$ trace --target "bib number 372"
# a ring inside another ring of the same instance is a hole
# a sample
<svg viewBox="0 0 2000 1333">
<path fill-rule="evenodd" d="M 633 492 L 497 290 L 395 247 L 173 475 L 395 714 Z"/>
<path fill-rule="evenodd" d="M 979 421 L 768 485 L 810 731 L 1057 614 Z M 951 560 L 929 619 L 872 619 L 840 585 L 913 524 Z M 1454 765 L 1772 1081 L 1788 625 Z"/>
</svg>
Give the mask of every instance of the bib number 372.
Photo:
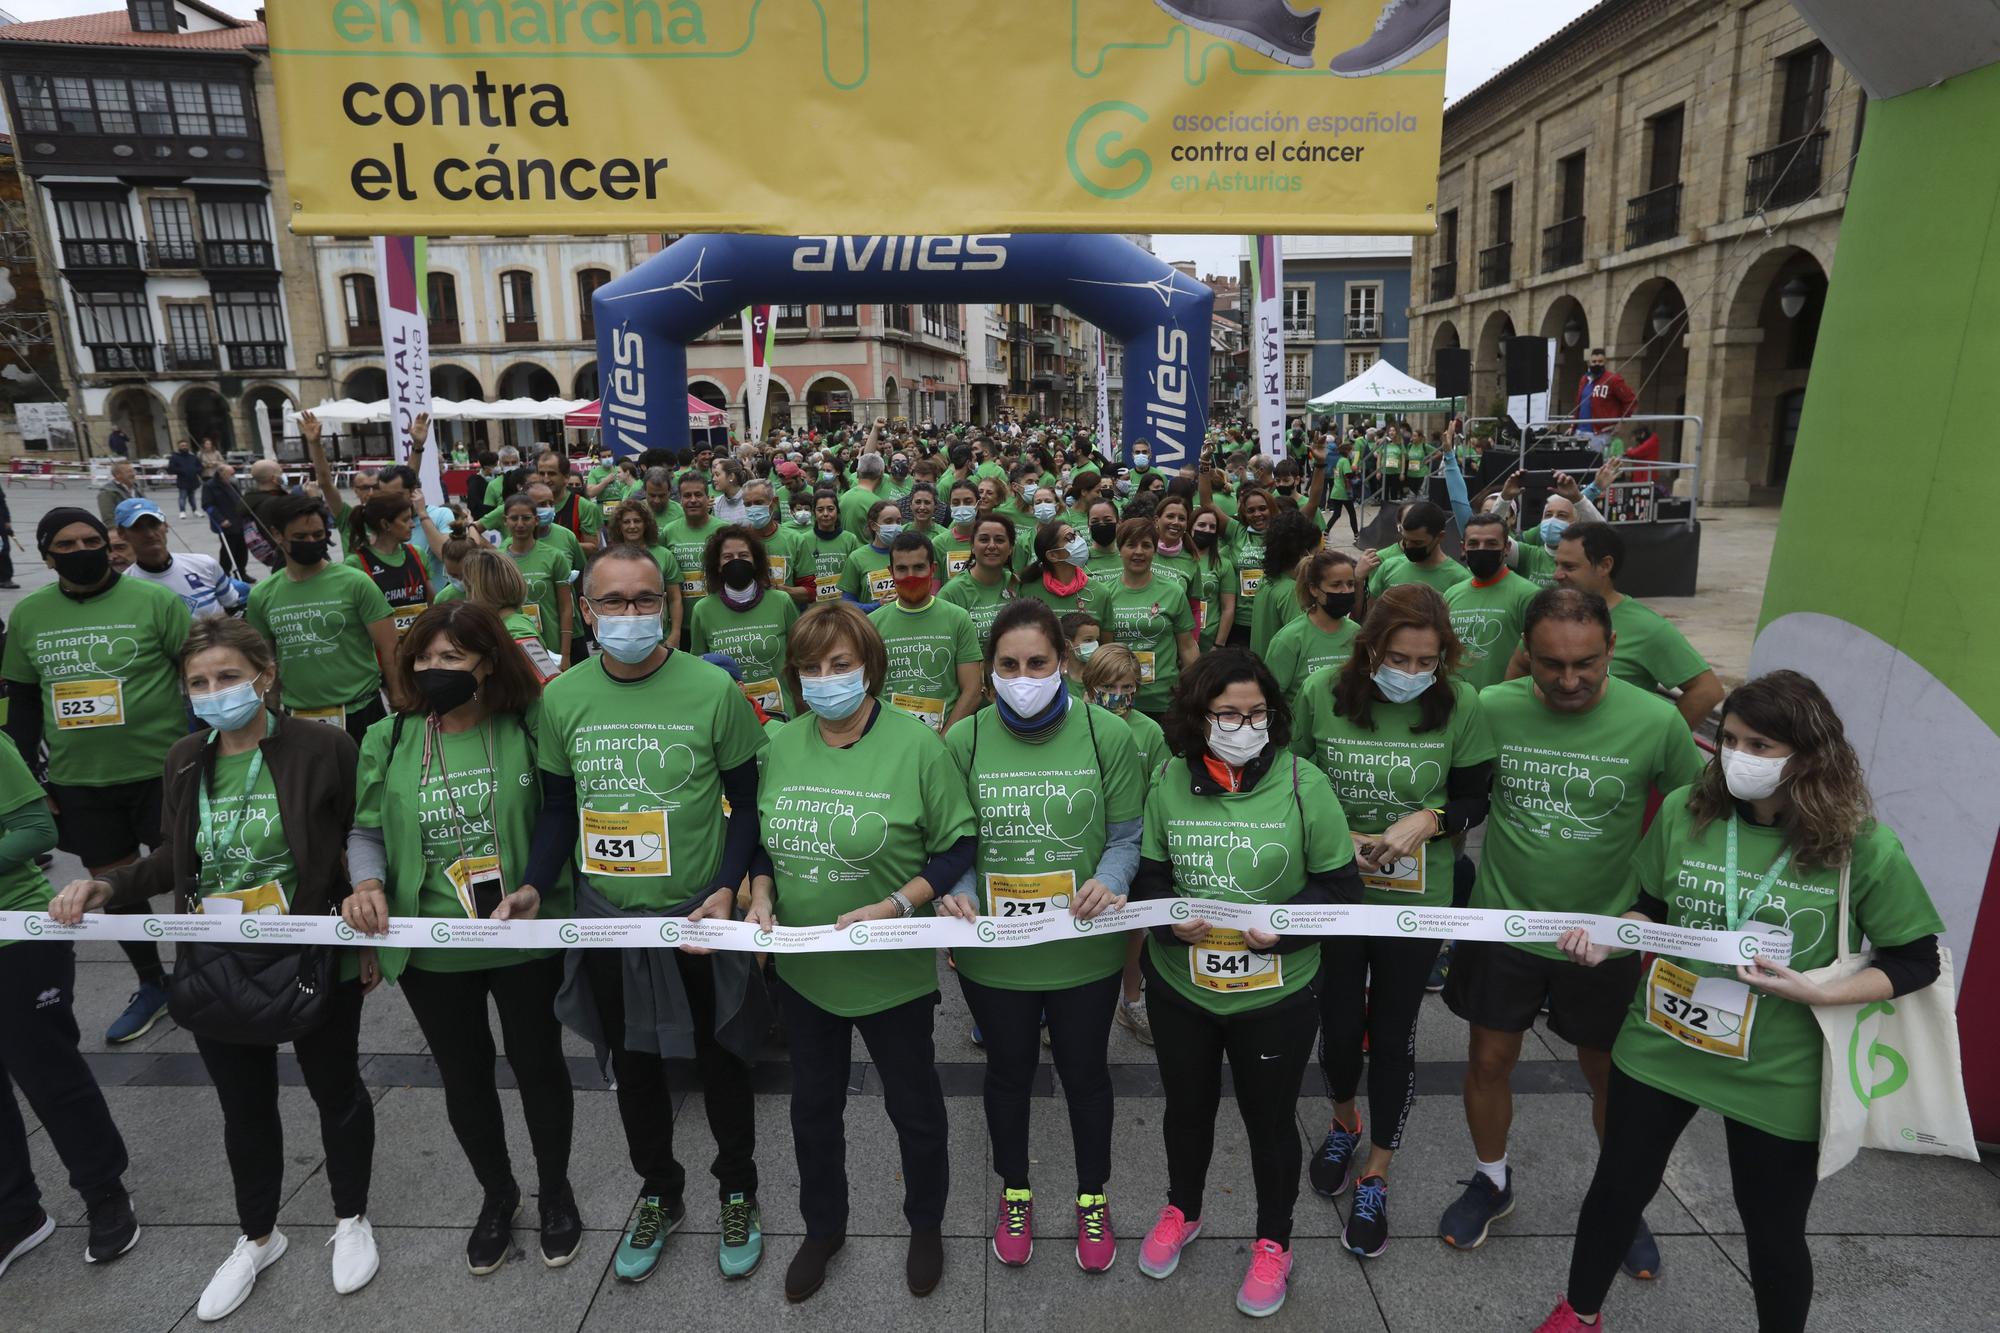
<svg viewBox="0 0 2000 1333">
<path fill-rule="evenodd" d="M 1729 978 L 1702 976 L 1657 957 L 1647 980 L 1647 1022 L 1685 1046 L 1710 1054 L 1747 1061 L 1757 996 L 1746 984 Z"/>
</svg>

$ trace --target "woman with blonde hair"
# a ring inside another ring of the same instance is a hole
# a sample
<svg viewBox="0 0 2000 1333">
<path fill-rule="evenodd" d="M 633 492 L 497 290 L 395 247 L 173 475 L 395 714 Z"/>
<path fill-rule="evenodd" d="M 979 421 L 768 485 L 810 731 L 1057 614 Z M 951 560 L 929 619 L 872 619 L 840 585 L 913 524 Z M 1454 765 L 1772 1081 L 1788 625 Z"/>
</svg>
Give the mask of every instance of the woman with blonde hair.
<svg viewBox="0 0 2000 1333">
<path fill-rule="evenodd" d="M 509 635 L 525 656 L 541 683 L 545 684 L 562 670 L 560 661 L 549 651 L 523 607 L 528 595 L 527 582 L 513 562 L 482 543 L 462 560 L 463 598 L 471 603 L 482 606 L 499 616 Z"/>
</svg>

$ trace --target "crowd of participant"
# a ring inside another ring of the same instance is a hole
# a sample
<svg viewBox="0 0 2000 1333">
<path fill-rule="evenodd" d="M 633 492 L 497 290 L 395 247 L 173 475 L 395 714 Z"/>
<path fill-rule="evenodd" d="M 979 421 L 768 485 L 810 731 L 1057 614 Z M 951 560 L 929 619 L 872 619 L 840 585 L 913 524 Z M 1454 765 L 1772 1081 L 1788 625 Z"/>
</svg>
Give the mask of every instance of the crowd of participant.
<svg viewBox="0 0 2000 1333">
<path fill-rule="evenodd" d="M 1028 1265 L 1036 1243 L 1029 1093 L 1045 1045 L 1065 1094 L 1076 1179 L 1056 1191 L 1084 1272 L 1113 1266 L 1111 1025 L 1152 1046 L 1164 1095 L 1165 1200 L 1137 1200 L 1140 1270 L 1165 1280 L 1198 1236 L 1217 1132 L 1246 1145 L 1257 1224 L 1236 1308 L 1267 1316 L 1286 1300 L 1300 1174 L 1325 1199 L 1352 1193 L 1341 1244 L 1364 1259 L 1387 1249 L 1392 1165 L 1409 1129 L 1422 998 L 1435 990 L 1468 1027 L 1464 1099 L 1473 1169 L 1436 1231 L 1450 1247 L 1478 1248 L 1527 1187 L 1509 1163 L 1510 1073 L 1539 1014 L 1576 1049 L 1602 1148 L 1552 1331 L 1595 1326 L 1618 1269 L 1645 1280 L 1665 1262 L 1643 1215 L 1675 1140 L 1699 1108 L 1723 1116 L 1761 1329 L 1803 1329 L 1813 1285 L 1803 1226 L 1814 1188 L 1820 1042 L 1808 1006 L 1904 995 L 1937 977 L 1939 920 L 1893 833 L 1872 820 L 1856 756 L 1817 686 L 1785 671 L 1725 691 L 1673 624 L 1617 589 L 1624 542 L 1593 506 L 1618 465 L 1522 514 L 1520 478 L 1468 495 L 1480 445 L 1450 431 L 1295 432 L 1275 463 L 1240 428 L 1213 431 L 1200 464 L 1166 472 L 1142 442 L 1124 467 L 1063 424 L 845 431 L 675 454 L 481 454 L 462 502 L 422 492 L 420 419 L 404 463 L 358 474 L 343 496 L 306 416 L 309 488 L 259 463 L 242 513 L 271 570 L 169 550 L 164 514 L 142 493 L 42 517 L 35 539 L 57 582 L 20 598 L 5 629 L 6 742 L 0 745 L 0 906 L 77 922 L 85 912 L 334 913 L 365 937 L 397 918 L 743 918 L 764 928 L 947 917 L 1096 916 L 1135 900 L 1374 904 L 1602 913 L 1698 928 L 1790 927 L 1791 961 L 1730 968 L 1608 951 L 1576 931 L 1554 946 L 1275 934 L 1186 921 L 948 958 L 983 1045 L 998 1261 Z M 523 1203 L 494 1084 L 496 1048 L 513 1069 L 533 1154 L 539 1257 L 566 1265 L 584 1241 L 569 1172 L 574 1116 L 561 1029 L 587 1038 L 613 1079 L 638 1199 L 611 1263 L 618 1280 L 649 1278 L 690 1209 L 665 1062 L 693 1058 L 712 1137 L 721 1276 L 746 1276 L 764 1253 L 751 1070 L 775 1025 L 784 1036 L 804 1238 L 787 1262 L 785 1296 L 803 1302 L 825 1282 L 846 1237 L 849 1047 L 859 1031 L 899 1147 L 911 1293 L 938 1287 L 950 1162 L 934 1031 L 941 968 L 925 949 L 765 956 L 698 949 L 179 949 L 171 979 L 150 941 L 125 946 L 140 985 L 106 1040 L 139 1037 L 174 1003 L 218 1092 L 241 1235 L 199 1299 L 203 1321 L 229 1315 L 284 1252 L 277 1048 L 290 1044 L 321 1122 L 337 1293 L 365 1286 L 381 1262 L 367 1209 L 377 1142 L 357 1058 L 364 998 L 386 979 L 406 996 L 441 1072 L 449 1121 L 485 1198 L 465 1245 L 475 1275 L 505 1263 Z M 69 943 L 6 944 L 0 1066 L 39 1116 L 89 1213 L 88 1262 L 110 1261 L 138 1241 L 124 1142 L 78 1049 Z M 0 1272 L 51 1234 L 12 1097 L 0 1098 Z M 1852 918 L 1876 965 L 1839 984 L 1803 975 L 1835 956 L 1826 910 L 1851 881 Z M 1385 491 L 1398 506 L 1393 545 L 1342 550 L 1334 524 Z M 1307 1161 L 1292 1119 L 1315 1043 L 1329 1107 L 1325 1138 Z M 86 874 L 56 892 L 36 863 L 53 845 L 81 857 Z M 1226 1062 L 1242 1129 L 1219 1122 Z M 1703 1018 L 1670 1003 L 1700 982 Z"/>
</svg>

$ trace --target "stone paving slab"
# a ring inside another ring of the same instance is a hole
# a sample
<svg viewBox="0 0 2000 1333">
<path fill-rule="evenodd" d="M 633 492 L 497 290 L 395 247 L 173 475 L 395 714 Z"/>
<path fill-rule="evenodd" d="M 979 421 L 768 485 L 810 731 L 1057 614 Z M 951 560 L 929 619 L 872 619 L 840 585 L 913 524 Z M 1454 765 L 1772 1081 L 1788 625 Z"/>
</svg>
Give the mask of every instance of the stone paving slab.
<svg viewBox="0 0 2000 1333">
<path fill-rule="evenodd" d="M 1876 1333 L 1891 1329 L 1993 1329 L 1997 1324 L 1990 1278 L 2000 1264 L 2000 1241 L 1989 1237 L 1922 1238 L 1876 1235 L 1808 1238 L 1815 1269 L 1815 1295 L 1809 1326 L 1816 1333 Z M 1720 1236 L 1716 1243 L 1747 1274 L 1747 1248 L 1742 1236 Z M 1753 1318 L 1747 1294 L 1738 1310 L 1741 1322 L 1747 1327 Z"/>
</svg>

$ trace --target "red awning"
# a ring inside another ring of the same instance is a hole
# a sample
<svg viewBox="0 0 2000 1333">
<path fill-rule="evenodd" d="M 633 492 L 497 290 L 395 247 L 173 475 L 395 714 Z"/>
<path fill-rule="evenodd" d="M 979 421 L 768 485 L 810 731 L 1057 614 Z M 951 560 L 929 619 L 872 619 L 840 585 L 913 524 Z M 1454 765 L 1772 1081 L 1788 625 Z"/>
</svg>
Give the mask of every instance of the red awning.
<svg viewBox="0 0 2000 1333">
<path fill-rule="evenodd" d="M 687 400 L 690 428 L 703 429 L 721 427 L 726 421 L 726 412 L 689 395 Z M 599 428 L 601 400 L 594 400 L 585 406 L 564 416 L 564 425 L 571 428 L 594 429 Z"/>
</svg>

